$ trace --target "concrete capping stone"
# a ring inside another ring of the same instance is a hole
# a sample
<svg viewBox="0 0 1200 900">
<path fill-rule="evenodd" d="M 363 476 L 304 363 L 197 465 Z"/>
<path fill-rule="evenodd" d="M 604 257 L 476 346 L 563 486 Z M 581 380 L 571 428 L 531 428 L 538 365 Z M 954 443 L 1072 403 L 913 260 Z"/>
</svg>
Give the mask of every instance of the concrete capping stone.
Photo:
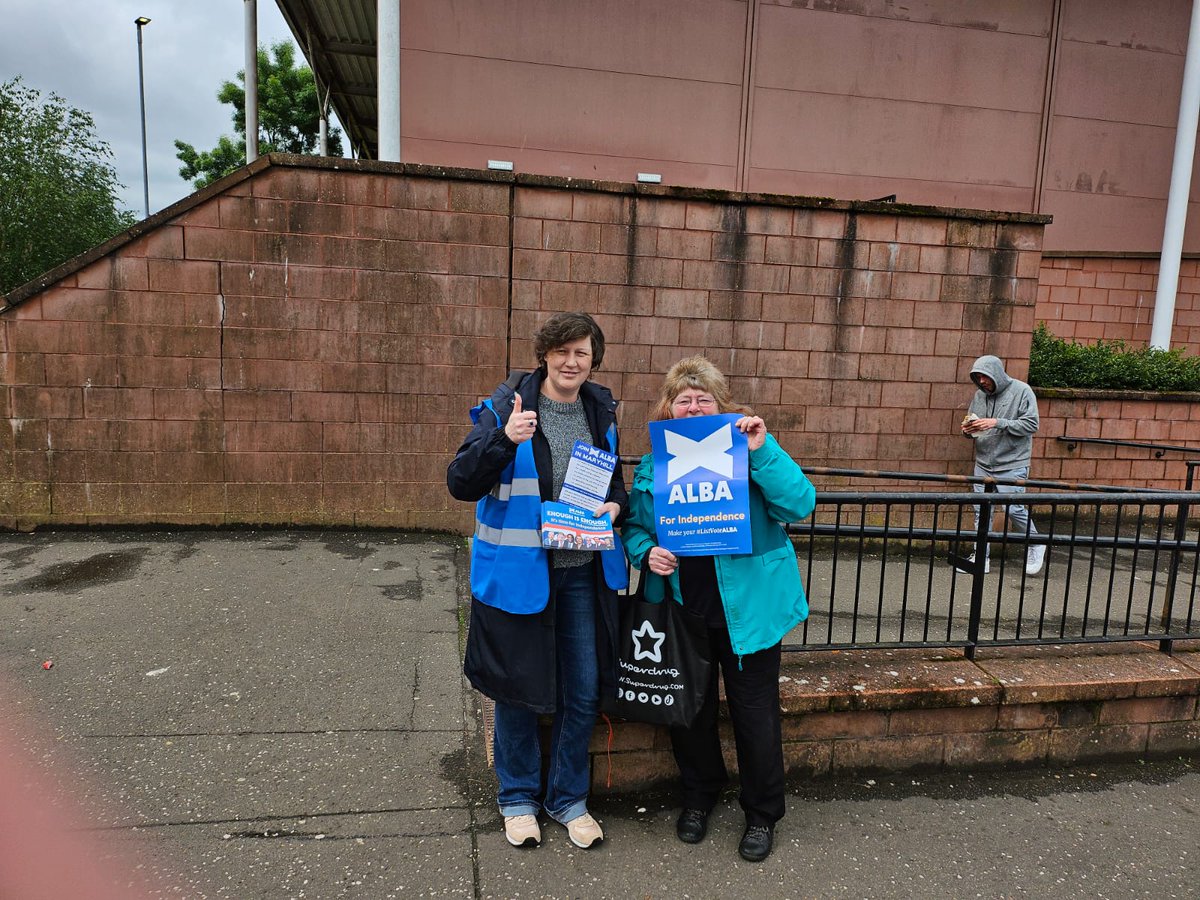
<svg viewBox="0 0 1200 900">
<path fill-rule="evenodd" d="M 1157 261 L 1161 258 L 1161 253 L 1150 251 L 1122 251 L 1100 250 L 1044 250 L 1041 255 L 1046 258 L 1095 258 L 1126 259 L 1143 259 Z M 1190 251 L 1183 251 L 1180 256 L 1185 259 L 1200 259 L 1200 252 Z"/>
<path fill-rule="evenodd" d="M 1033 387 L 1034 392 L 1037 397 L 1046 399 L 1114 401 L 1128 400 L 1137 401 L 1163 401 L 1200 402 L 1200 392 L 1162 392 L 1127 390 L 1050 387 Z"/>
<path fill-rule="evenodd" d="M 1024 656 L 1007 656 L 979 661 L 980 666 L 1004 688 L 1003 704 L 1015 704 L 1107 700 L 1136 697 L 1154 697 L 1197 693 L 1200 689 L 1200 671 L 1182 660 L 1135 643 L 1127 645 L 1105 645 L 1098 647 L 1062 649 L 1050 652 L 1043 649 Z"/>
<path fill-rule="evenodd" d="M 1001 692 L 999 684 L 973 663 L 951 651 L 865 650 L 792 654 L 785 658 L 782 670 L 781 703 L 793 713 L 850 710 L 886 710 L 973 706 L 997 703 Z"/>
<path fill-rule="evenodd" d="M 741 192 L 670 185 L 607 181 L 494 170 L 447 167 L 420 164 L 283 154 L 269 154 L 259 159 L 277 167 L 320 169 L 513 184 L 520 186 L 561 188 L 570 190 L 728 203 L 875 213 L 891 216 L 907 216 L 961 219 L 983 222 L 1034 224 L 1049 224 L 1053 219 L 1050 215 L 867 201 L 854 201 L 780 194 Z"/>
</svg>

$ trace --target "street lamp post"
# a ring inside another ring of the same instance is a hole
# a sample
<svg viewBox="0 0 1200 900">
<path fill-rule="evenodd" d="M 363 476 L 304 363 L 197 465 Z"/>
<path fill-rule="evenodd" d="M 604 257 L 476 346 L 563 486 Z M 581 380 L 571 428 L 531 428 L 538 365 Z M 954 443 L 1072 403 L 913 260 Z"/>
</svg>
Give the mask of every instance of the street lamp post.
<svg viewBox="0 0 1200 900">
<path fill-rule="evenodd" d="M 139 84 L 143 165 L 144 201 L 146 219 L 150 214 L 148 184 L 148 170 L 145 101 L 144 92 L 143 51 L 142 28 L 152 20 L 142 15 L 134 19 L 137 31 Z"/>
</svg>

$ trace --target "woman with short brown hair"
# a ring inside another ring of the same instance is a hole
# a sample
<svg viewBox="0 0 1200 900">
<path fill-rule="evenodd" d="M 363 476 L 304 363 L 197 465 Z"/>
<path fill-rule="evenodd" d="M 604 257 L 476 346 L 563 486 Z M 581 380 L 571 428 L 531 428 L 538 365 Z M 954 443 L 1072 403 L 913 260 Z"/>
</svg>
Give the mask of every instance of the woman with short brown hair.
<svg viewBox="0 0 1200 900">
<path fill-rule="evenodd" d="M 495 701 L 494 759 L 507 840 L 515 846 L 537 846 L 542 838 L 538 815 L 543 811 L 565 827 L 573 844 L 586 849 L 603 840 L 603 830 L 587 810 L 590 776 L 588 748 L 601 690 L 615 694 L 615 591 L 628 585 L 623 550 L 544 549 L 540 538 L 541 502 L 557 500 L 576 440 L 617 454 L 616 403 L 608 389 L 589 381 L 604 355 L 604 334 L 590 315 L 563 312 L 548 319 L 532 338 L 539 366 L 533 373 L 515 372 L 471 413 L 474 426 L 446 471 L 448 488 L 457 499 L 477 502 L 471 562 L 472 603 L 464 670 L 474 687 Z M 604 503 L 591 513 L 608 513 L 616 525 L 628 501 L 619 465 Z M 538 714 L 554 714 L 549 769 L 542 785 Z"/>
</svg>

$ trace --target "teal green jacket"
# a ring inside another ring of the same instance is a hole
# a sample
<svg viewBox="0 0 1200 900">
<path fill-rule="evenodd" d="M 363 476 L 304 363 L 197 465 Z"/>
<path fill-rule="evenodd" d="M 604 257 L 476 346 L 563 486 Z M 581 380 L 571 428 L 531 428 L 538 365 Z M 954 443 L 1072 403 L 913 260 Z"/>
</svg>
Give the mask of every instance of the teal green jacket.
<svg viewBox="0 0 1200 900">
<path fill-rule="evenodd" d="M 815 489 L 796 462 L 768 435 L 763 446 L 749 454 L 750 506 L 752 553 L 714 556 L 715 569 L 733 650 L 741 657 L 775 645 L 791 629 L 808 617 L 808 606 L 800 576 L 796 552 L 782 524 L 803 520 L 814 511 Z M 653 503 L 654 469 L 652 454 L 645 455 L 636 468 L 630 498 L 630 512 L 621 532 L 630 562 L 641 570 L 646 581 L 646 600 L 660 603 L 664 595 L 663 577 L 653 574 L 643 565 L 649 551 L 657 544 Z M 678 570 L 670 576 L 675 597 L 679 597 Z"/>
</svg>

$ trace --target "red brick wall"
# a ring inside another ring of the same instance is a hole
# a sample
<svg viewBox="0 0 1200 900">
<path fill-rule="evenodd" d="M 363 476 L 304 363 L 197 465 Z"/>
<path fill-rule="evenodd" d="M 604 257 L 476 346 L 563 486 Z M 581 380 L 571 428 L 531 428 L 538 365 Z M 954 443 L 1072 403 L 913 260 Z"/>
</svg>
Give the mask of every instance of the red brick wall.
<svg viewBox="0 0 1200 900">
<path fill-rule="evenodd" d="M 669 365 L 685 355 L 704 352 L 729 375 L 734 395 L 755 407 L 788 450 L 807 463 L 944 472 L 965 470 L 970 454 L 956 428 L 973 389 L 966 381 L 971 361 L 989 352 L 1012 360 L 1014 374 L 1024 374 L 1032 329 L 1041 228 L 1037 225 L 762 205 L 741 206 L 693 200 L 526 189 L 518 192 L 514 228 L 513 359 L 529 363 L 527 336 L 545 315 L 562 308 L 596 312 L 612 347 L 599 378 L 621 397 L 624 451 L 641 453 L 647 448 L 644 423 Z"/>
<path fill-rule="evenodd" d="M 1023 376 L 1034 319 L 1043 223 L 1037 218 L 625 185 L 584 185 L 566 180 L 376 164 L 269 158 L 153 219 L 147 232 L 11 295 L 0 317 L 0 524 L 284 522 L 468 529 L 471 510 L 446 495 L 443 468 L 467 429 L 467 409 L 512 367 L 530 366 L 529 334 L 552 311 L 581 308 L 595 314 L 607 332 L 609 353 L 599 377 L 621 400 L 625 452 L 645 450 L 645 419 L 666 367 L 686 353 L 707 352 L 731 377 L 734 393 L 761 413 L 780 439 L 803 463 L 938 472 L 969 472 L 971 450 L 956 429 L 972 390 L 965 375 L 975 356 L 995 352 Z"/>
<path fill-rule="evenodd" d="M 1038 289 L 1037 320 L 1046 322 L 1053 334 L 1081 343 L 1093 343 L 1099 340 L 1122 340 L 1134 346 L 1143 347 L 1149 344 L 1159 266 L 1159 258 L 1070 256 L 1055 256 L 1042 259 Z M 1181 260 L 1171 344 L 1172 348 L 1183 348 L 1188 355 L 1200 355 L 1200 259 L 1189 258 Z"/>
<path fill-rule="evenodd" d="M 1077 398 L 1042 396 L 1039 402 L 1042 424 L 1034 445 L 1034 478 L 1161 488 L 1168 491 L 1184 488 L 1187 460 L 1196 455 L 1168 452 L 1157 458 L 1152 450 L 1081 443 L 1072 450 L 1055 438 L 1064 435 L 1200 447 L 1200 398 L 1174 397 L 1159 400 L 1147 395 L 1112 392 L 1079 391 Z M 1042 258 L 1036 314 L 1056 335 L 1081 343 L 1120 339 L 1137 348 L 1149 344 L 1159 265 L 1158 258 L 1073 256 L 1055 256 Z M 1182 259 L 1171 346 L 1191 355 L 1200 354 L 1200 259 Z"/>
<path fill-rule="evenodd" d="M 466 409 L 503 374 L 508 254 L 508 185 L 289 168 L 270 168 L 217 194 L 3 313 L 3 412 L 8 425 L 0 436 L 0 523 L 30 525 L 45 522 L 329 522 L 435 528 L 448 510 L 459 511 L 435 485 L 444 478 L 445 454 L 461 438 Z"/>
</svg>

